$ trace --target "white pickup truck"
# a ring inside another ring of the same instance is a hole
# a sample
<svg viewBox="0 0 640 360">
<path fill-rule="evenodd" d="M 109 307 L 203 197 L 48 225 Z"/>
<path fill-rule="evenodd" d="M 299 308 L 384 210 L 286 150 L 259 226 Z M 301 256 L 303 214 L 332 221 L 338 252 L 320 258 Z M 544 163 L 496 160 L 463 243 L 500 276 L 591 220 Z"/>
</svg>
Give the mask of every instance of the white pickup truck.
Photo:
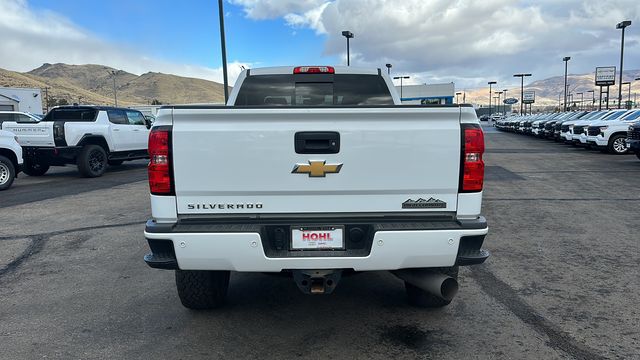
<svg viewBox="0 0 640 360">
<path fill-rule="evenodd" d="M 320 66 L 316 67 L 282 67 L 245 70 L 241 73 L 226 106 L 172 106 L 161 109 L 151 131 L 149 141 L 149 177 L 152 217 L 147 223 L 144 233 L 152 252 L 144 257 L 150 267 L 175 270 L 176 285 L 182 304 L 191 310 L 222 306 L 228 288 L 230 271 L 289 273 L 304 293 L 325 294 L 333 292 L 343 273 L 388 270 L 403 280 L 410 303 L 433 308 L 449 304 L 457 291 L 458 266 L 481 264 L 490 254 L 481 248 L 488 231 L 486 220 L 480 215 L 484 173 L 484 137 L 473 107 L 462 105 L 401 106 L 390 78 L 380 70 Z"/>
<path fill-rule="evenodd" d="M 11 132 L 0 130 L 0 191 L 10 188 L 14 180 L 22 168 L 23 161 L 22 154 L 22 150 L 16 140 L 16 136 Z"/>
<path fill-rule="evenodd" d="M 4 121 L 1 128 L 12 132 L 18 137 L 18 141 L 23 148 L 24 158 L 24 172 L 31 176 L 40 176 L 45 174 L 51 166 L 77 165 L 81 175 L 85 177 L 98 177 L 104 173 L 108 165 L 119 165 L 124 161 L 147 158 L 147 144 L 150 125 L 141 112 L 132 109 L 97 106 L 64 106 L 54 108 L 39 122 Z"/>
</svg>

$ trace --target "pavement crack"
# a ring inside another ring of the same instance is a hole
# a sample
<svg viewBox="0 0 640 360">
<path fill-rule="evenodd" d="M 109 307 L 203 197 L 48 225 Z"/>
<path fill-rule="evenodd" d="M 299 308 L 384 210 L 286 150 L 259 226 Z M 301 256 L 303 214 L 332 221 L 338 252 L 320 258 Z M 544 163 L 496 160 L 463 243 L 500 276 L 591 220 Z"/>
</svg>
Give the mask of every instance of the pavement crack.
<svg viewBox="0 0 640 360">
<path fill-rule="evenodd" d="M 564 352 L 577 359 L 583 359 L 587 360 L 596 359 L 606 359 L 594 350 L 578 342 L 552 322 L 541 315 L 520 297 L 514 289 L 506 283 L 495 276 L 489 269 L 487 265 L 471 267 L 471 275 L 480 285 L 484 292 L 506 307 L 512 313 L 539 334 L 549 337 L 548 345 L 554 349 Z"/>
<path fill-rule="evenodd" d="M 4 275 L 5 275 L 16 270 L 21 265 L 30 258 L 40 252 L 43 248 L 47 240 L 55 236 L 78 232 L 94 230 L 129 226 L 134 225 L 142 225 L 144 222 L 135 221 L 137 222 L 132 222 L 116 224 L 100 225 L 61 230 L 50 232 L 30 235 L 12 236 L 0 237 L 0 241 L 6 240 L 25 239 L 29 239 L 30 244 L 18 257 L 2 268 L 0 268 L 0 281 Z"/>
</svg>

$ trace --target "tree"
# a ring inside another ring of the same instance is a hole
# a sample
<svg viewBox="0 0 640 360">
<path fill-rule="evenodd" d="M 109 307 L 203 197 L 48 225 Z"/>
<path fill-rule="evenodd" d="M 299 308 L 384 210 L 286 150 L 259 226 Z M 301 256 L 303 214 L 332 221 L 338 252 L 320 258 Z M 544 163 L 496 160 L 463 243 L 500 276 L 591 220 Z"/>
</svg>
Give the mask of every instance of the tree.
<svg viewBox="0 0 640 360">
<path fill-rule="evenodd" d="M 158 101 L 160 100 L 154 99 L 153 99 L 151 103 L 151 105 L 162 105 L 162 102 Z"/>
</svg>

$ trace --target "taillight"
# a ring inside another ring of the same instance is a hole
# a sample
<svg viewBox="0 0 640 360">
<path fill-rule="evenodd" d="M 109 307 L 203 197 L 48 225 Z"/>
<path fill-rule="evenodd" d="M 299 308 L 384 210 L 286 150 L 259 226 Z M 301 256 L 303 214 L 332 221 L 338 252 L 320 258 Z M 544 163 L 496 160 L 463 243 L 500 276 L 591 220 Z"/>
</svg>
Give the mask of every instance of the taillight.
<svg viewBox="0 0 640 360">
<path fill-rule="evenodd" d="M 306 74 L 321 73 L 334 74 L 335 72 L 334 68 L 329 66 L 304 66 L 300 67 L 295 67 L 293 73 L 296 74 Z"/>
<path fill-rule="evenodd" d="M 150 132 L 148 144 L 148 151 L 150 159 L 148 170 L 149 185 L 151 194 L 158 195 L 174 195 L 172 172 L 171 169 L 171 150 L 170 152 L 171 131 L 170 127 L 159 127 L 154 129 Z"/>
<path fill-rule="evenodd" d="M 460 192 L 477 192 L 482 191 L 483 187 L 484 173 L 484 163 L 482 157 L 485 149 L 483 132 L 479 125 L 473 124 L 462 124 L 462 148 L 461 171 L 461 175 Z"/>
</svg>

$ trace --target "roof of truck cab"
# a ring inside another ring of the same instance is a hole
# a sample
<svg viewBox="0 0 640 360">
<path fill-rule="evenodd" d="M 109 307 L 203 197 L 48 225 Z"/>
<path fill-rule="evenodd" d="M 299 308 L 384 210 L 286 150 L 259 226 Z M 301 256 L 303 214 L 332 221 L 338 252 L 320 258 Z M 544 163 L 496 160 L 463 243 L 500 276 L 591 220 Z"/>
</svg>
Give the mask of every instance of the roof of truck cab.
<svg viewBox="0 0 640 360">
<path fill-rule="evenodd" d="M 293 74 L 294 68 L 307 66 L 312 67 L 322 67 L 326 66 L 333 67 L 335 74 L 355 74 L 376 75 L 380 74 L 381 69 L 375 68 L 363 68 L 347 66 L 314 65 L 300 65 L 296 66 L 287 66 L 271 67 L 253 68 L 245 70 L 249 76 L 254 75 L 270 75 Z"/>
</svg>

